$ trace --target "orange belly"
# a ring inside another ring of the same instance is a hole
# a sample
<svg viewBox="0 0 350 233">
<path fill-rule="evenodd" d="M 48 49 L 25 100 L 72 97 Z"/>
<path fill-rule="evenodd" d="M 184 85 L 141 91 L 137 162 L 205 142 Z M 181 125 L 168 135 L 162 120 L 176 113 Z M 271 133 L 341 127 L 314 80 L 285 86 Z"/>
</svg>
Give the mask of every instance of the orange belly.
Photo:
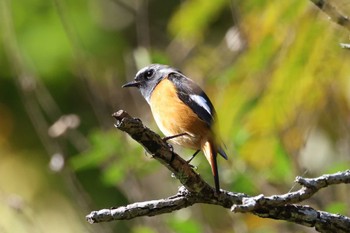
<svg viewBox="0 0 350 233">
<path fill-rule="evenodd" d="M 210 129 L 207 124 L 198 117 L 192 110 L 192 109 L 179 99 L 177 95 L 176 90 L 172 82 L 167 79 L 163 79 L 154 89 L 150 100 L 150 104 L 153 115 L 158 126 L 165 136 L 171 136 L 184 133 L 188 135 L 174 138 L 170 140 L 179 145 L 193 149 L 201 149 L 201 145 L 206 141 L 210 133 Z"/>
</svg>

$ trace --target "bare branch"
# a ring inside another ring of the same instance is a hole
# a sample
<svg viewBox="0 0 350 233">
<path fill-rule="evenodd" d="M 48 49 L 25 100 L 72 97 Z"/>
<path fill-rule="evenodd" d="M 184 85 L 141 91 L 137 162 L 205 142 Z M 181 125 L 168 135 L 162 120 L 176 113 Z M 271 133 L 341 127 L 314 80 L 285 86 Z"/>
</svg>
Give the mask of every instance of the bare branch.
<svg viewBox="0 0 350 233">
<path fill-rule="evenodd" d="M 263 218 L 267 218 L 283 220 L 309 227 L 313 227 L 320 232 L 347 232 L 350 227 L 350 218 L 342 215 L 329 213 L 317 210 L 311 207 L 296 204 L 311 197 L 321 189 L 330 185 L 350 183 L 350 170 L 329 175 L 325 175 L 315 178 L 307 178 L 297 177 L 296 180 L 302 187 L 297 191 L 279 195 L 268 196 L 260 195 L 252 197 L 242 193 L 235 193 L 222 190 L 220 194 L 216 194 L 213 188 L 206 183 L 182 158 L 172 151 L 171 147 L 164 142 L 161 137 L 143 125 L 139 119 L 133 118 L 123 110 L 113 114 L 117 121 L 116 126 L 119 129 L 126 132 L 134 139 L 138 142 L 157 160 L 167 167 L 179 180 L 184 186 L 180 188 L 177 194 L 171 197 L 165 199 L 134 203 L 129 205 L 120 207 L 95 211 L 86 216 L 87 222 L 94 223 L 116 220 L 125 220 L 143 216 L 152 216 L 170 212 L 184 208 L 199 203 L 218 205 L 235 212 L 239 212 L 244 213 L 248 212 Z"/>
<path fill-rule="evenodd" d="M 338 8 L 332 4 L 327 0 L 311 0 L 316 6 L 326 14 L 328 15 L 330 19 L 339 25 L 344 27 L 348 30 L 350 31 L 350 21 L 348 17 L 341 12 L 340 12 Z"/>
<path fill-rule="evenodd" d="M 346 43 L 340 43 L 341 48 L 348 49 L 350 49 L 350 44 Z"/>
<path fill-rule="evenodd" d="M 111 221 L 114 220 L 126 220 L 141 216 L 152 216 L 167 213 L 187 207 L 193 204 L 186 196 L 183 192 L 179 191 L 177 195 L 173 196 L 166 199 L 134 203 L 126 206 L 113 209 L 105 209 L 97 211 L 94 211 L 87 216 L 87 218 L 90 223 Z"/>
<path fill-rule="evenodd" d="M 187 207 L 195 204 L 200 203 L 212 204 L 222 206 L 226 208 L 230 208 L 233 204 L 237 204 L 241 203 L 243 197 L 247 196 L 246 194 L 223 191 L 219 196 L 215 196 L 209 197 L 202 193 L 197 193 L 189 192 L 183 185 L 179 190 L 177 194 L 171 197 L 165 199 L 140 202 L 135 203 L 122 207 L 107 209 L 96 211 L 91 212 L 86 218 L 88 222 L 93 223 L 103 222 L 115 220 L 124 220 L 142 216 L 152 216 L 167 213 Z"/>
<path fill-rule="evenodd" d="M 296 182 L 303 186 L 308 187 L 306 188 L 311 189 L 315 192 L 330 185 L 339 184 L 345 184 L 350 183 L 350 170 L 346 170 L 346 171 L 336 173 L 328 175 L 324 175 L 317 178 L 304 178 L 299 176 L 296 178 Z"/>
<path fill-rule="evenodd" d="M 269 218 L 288 221 L 305 226 L 310 227 L 314 227 L 318 232 L 327 233 L 335 233 L 333 232 L 342 233 L 348 233 L 350 228 L 350 218 L 339 214 L 332 214 L 327 212 L 321 211 L 316 210 L 309 206 L 305 205 L 294 205 L 286 204 L 288 205 L 273 207 L 275 206 L 262 206 L 258 209 L 252 212 L 254 214 L 263 218 Z"/>
<path fill-rule="evenodd" d="M 275 195 L 268 197 L 263 196 L 265 195 L 260 195 L 253 197 L 249 197 L 243 198 L 241 205 L 235 205 L 230 209 L 234 212 L 249 212 L 253 211 L 261 206 L 265 205 L 272 206 L 280 206 L 288 204 L 298 203 L 309 198 L 321 189 L 331 185 L 345 183 L 343 184 L 350 183 L 350 170 L 346 170 L 348 171 L 340 172 L 330 175 L 324 175 L 317 178 L 312 179 L 308 178 L 297 177 L 295 181 L 304 187 L 296 191 L 281 195 Z"/>
</svg>

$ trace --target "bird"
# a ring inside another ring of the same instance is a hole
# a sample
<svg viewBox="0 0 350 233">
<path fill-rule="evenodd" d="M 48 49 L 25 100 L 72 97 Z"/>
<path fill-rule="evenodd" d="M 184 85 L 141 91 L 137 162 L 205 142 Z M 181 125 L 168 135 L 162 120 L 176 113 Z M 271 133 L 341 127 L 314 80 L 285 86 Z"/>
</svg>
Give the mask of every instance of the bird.
<svg viewBox="0 0 350 233">
<path fill-rule="evenodd" d="M 159 128 L 165 136 L 165 139 L 183 147 L 196 150 L 192 157 L 188 160 L 188 164 L 201 150 L 210 164 L 214 179 L 215 189 L 216 193 L 220 193 L 220 186 L 217 159 L 218 152 L 226 161 L 228 158 L 225 152 L 218 142 L 214 130 L 214 124 L 216 120 L 216 113 L 213 105 L 206 93 L 191 79 L 185 76 L 182 72 L 177 69 L 167 65 L 157 64 L 152 64 L 139 70 L 136 74 L 134 80 L 123 85 L 122 87 L 136 87 L 150 106 L 152 114 Z"/>
</svg>

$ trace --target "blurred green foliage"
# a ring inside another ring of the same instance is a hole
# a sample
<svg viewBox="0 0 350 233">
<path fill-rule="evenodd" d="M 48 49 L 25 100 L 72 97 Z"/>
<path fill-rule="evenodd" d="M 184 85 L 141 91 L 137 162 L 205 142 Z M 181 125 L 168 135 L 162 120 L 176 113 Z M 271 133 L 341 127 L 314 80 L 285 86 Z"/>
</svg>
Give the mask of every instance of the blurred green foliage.
<svg viewBox="0 0 350 233">
<path fill-rule="evenodd" d="M 0 8 L 0 160 L 0 232 L 131 232 L 136 233 L 169 232 L 307 232 L 303 227 L 248 215 L 236 215 L 218 207 L 199 205 L 167 215 L 91 226 L 83 218 L 93 209 L 124 205 L 132 202 L 166 197 L 175 193 L 179 184 L 165 168 L 155 162 L 142 148 L 123 133 L 114 129 L 111 113 L 123 108 L 153 129 L 158 131 L 147 105 L 136 90 L 121 90 L 121 84 L 132 79 L 140 67 L 152 62 L 164 63 L 177 67 L 203 87 L 214 102 L 219 118 L 218 130 L 227 148 L 230 161 L 219 160 L 222 187 L 229 190 L 251 194 L 282 194 L 293 188 L 294 176 L 316 176 L 349 168 L 350 137 L 349 80 L 349 51 L 341 48 L 338 43 L 348 43 L 348 32 L 333 23 L 309 1 L 210 1 L 200 0 L 178 1 L 141 0 L 63 1 L 36 1 L 1 0 Z M 323 190 L 321 195 L 316 195 L 307 203 L 319 209 L 349 215 L 349 187 L 344 185 Z M 210 169 L 202 155 L 193 161 L 202 177 L 211 182 Z M 331 1 L 346 14 L 350 14 L 350 5 L 343 1 Z M 193 151 L 179 150 L 187 158 Z"/>
</svg>

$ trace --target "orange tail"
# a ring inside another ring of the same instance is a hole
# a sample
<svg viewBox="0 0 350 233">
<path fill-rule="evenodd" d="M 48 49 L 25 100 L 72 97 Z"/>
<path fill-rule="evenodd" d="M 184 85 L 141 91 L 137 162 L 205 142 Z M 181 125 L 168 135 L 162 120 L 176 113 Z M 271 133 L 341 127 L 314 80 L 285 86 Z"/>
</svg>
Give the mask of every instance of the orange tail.
<svg viewBox="0 0 350 233">
<path fill-rule="evenodd" d="M 217 163 L 217 158 L 216 160 L 217 154 L 217 149 L 214 143 L 210 141 L 206 141 L 202 146 L 202 149 L 205 156 L 211 166 L 213 177 L 214 175 L 215 188 L 217 193 L 220 193 L 220 187 L 218 170 Z"/>
</svg>

